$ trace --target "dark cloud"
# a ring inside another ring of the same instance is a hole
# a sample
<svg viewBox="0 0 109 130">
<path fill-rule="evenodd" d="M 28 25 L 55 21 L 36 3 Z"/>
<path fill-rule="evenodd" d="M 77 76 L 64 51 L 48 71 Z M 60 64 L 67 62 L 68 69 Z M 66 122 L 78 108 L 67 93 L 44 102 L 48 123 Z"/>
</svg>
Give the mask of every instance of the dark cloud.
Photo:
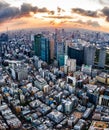
<svg viewBox="0 0 109 130">
<path fill-rule="evenodd" d="M 109 7 L 104 7 L 102 10 L 103 14 L 107 16 L 109 16 Z"/>
<path fill-rule="evenodd" d="M 109 7 L 105 7 L 101 10 L 102 12 L 106 18 L 106 21 L 109 22 Z"/>
<path fill-rule="evenodd" d="M 99 17 L 98 14 L 98 12 L 96 11 L 85 10 L 80 8 L 74 8 L 70 11 L 72 11 L 72 13 L 76 13 L 81 15 L 84 16 L 95 17 Z"/>
<path fill-rule="evenodd" d="M 109 22 L 109 17 L 106 17 L 106 21 Z"/>
<path fill-rule="evenodd" d="M 14 7 L 12 7 L 7 3 L 3 1 L 4 2 L 0 2 L 0 23 L 1 23 L 8 20 L 16 18 L 25 17 L 30 17 L 30 12 L 35 13 L 33 14 L 38 13 L 47 13 L 53 15 L 54 13 L 54 11 L 50 11 L 46 8 L 45 7 L 43 8 L 39 8 L 36 6 L 32 6 L 32 5 L 27 3 L 23 3 L 20 8 Z"/>
<path fill-rule="evenodd" d="M 94 27 L 100 27 L 100 25 L 97 21 L 93 21 L 89 20 L 85 23 L 88 25 L 90 25 Z"/>
<path fill-rule="evenodd" d="M 47 14 L 54 15 L 55 13 L 55 11 L 49 11 L 49 13 Z"/>
<path fill-rule="evenodd" d="M 44 8 L 37 9 L 39 10 L 37 11 L 41 13 L 48 12 L 50 11 L 48 9 L 44 7 Z"/>
<path fill-rule="evenodd" d="M 28 13 L 32 12 L 36 13 L 38 9 L 37 7 L 33 7 L 32 5 L 27 3 L 23 3 L 21 6 L 21 10 L 20 8 L 21 14 L 25 15 L 26 14 L 30 14 Z"/>
<path fill-rule="evenodd" d="M 61 12 L 65 12 L 65 10 L 59 7 L 57 7 L 57 11 L 59 15 Z"/>
<path fill-rule="evenodd" d="M 8 5 L 6 6 L 0 10 L 0 23 L 6 21 L 4 20 L 12 19 L 18 17 L 19 13 L 20 13 L 19 9 L 15 7 L 11 7 Z"/>
<path fill-rule="evenodd" d="M 77 20 L 79 21 L 75 21 L 75 23 L 80 23 L 78 24 L 86 25 L 94 27 L 100 27 L 100 25 L 97 21 L 93 21 L 89 20 L 85 22 L 81 20 Z"/>
<path fill-rule="evenodd" d="M 55 11 L 50 11 L 46 8 L 45 7 L 41 8 L 39 8 L 36 6 L 32 6 L 32 5 L 27 3 L 23 3 L 23 5 L 21 5 L 21 13 L 24 14 L 29 14 L 30 12 L 37 13 L 48 13 L 53 14 L 54 12 Z"/>
<path fill-rule="evenodd" d="M 44 16 L 42 17 L 47 18 L 60 19 L 73 19 L 73 17 L 65 15 L 66 16 L 62 16 L 56 15 L 58 16 Z"/>
<path fill-rule="evenodd" d="M 71 12 L 74 13 L 84 16 L 86 16 L 94 18 L 98 18 L 102 17 L 100 18 L 104 17 L 107 22 L 109 22 L 109 7 L 105 7 L 101 10 L 93 11 L 81 9 L 82 8 L 75 8 L 71 9 Z M 98 1 L 102 2 L 104 1 L 100 0 Z M 105 2 L 109 2 L 109 0 L 107 1 L 105 0 Z M 95 25 L 97 25 L 96 23 Z"/>
<path fill-rule="evenodd" d="M 61 8 L 59 7 L 57 7 L 57 12 L 60 13 L 61 12 Z"/>
<path fill-rule="evenodd" d="M 0 1 L 0 10 L 8 6 L 10 5 L 4 1 Z"/>
</svg>

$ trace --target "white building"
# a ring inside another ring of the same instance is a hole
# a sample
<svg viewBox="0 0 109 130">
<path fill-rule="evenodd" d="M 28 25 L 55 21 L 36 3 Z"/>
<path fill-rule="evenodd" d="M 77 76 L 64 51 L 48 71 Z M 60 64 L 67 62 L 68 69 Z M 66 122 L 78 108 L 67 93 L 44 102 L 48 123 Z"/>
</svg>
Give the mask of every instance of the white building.
<svg viewBox="0 0 109 130">
<path fill-rule="evenodd" d="M 66 64 L 68 67 L 68 72 L 75 71 L 76 71 L 76 59 L 68 59 L 66 60 Z"/>
</svg>

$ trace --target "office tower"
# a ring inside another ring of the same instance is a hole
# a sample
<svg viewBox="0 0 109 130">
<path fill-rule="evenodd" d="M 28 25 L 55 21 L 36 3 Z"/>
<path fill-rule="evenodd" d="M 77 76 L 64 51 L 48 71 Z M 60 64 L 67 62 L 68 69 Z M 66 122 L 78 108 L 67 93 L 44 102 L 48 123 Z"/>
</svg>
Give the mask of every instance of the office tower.
<svg viewBox="0 0 109 130">
<path fill-rule="evenodd" d="M 48 62 L 46 63 L 50 63 L 50 42 L 48 38 L 42 37 L 41 38 L 40 47 L 41 51 L 40 49 L 40 55 L 41 53 L 40 57 L 42 60 Z"/>
<path fill-rule="evenodd" d="M 98 64 L 99 60 L 100 48 L 96 47 L 95 55 L 95 59 L 94 60 L 95 64 Z"/>
<path fill-rule="evenodd" d="M 69 39 L 65 40 L 65 54 L 68 55 L 68 47 L 72 42 L 72 40 L 71 39 L 67 40 Z"/>
<path fill-rule="evenodd" d="M 54 41 L 54 54 L 56 58 L 57 56 L 57 49 L 58 43 L 61 43 L 62 42 L 60 30 L 56 29 L 55 28 Z"/>
<path fill-rule="evenodd" d="M 106 52 L 106 63 L 104 63 L 108 66 L 109 66 L 109 49 L 107 49 Z M 109 70 L 109 67 L 106 68 L 108 68 Z"/>
<path fill-rule="evenodd" d="M 52 37 L 50 40 L 50 59 L 54 59 L 54 55 L 55 57 L 54 52 L 54 39 Z"/>
<path fill-rule="evenodd" d="M 0 55 L 1 57 L 5 55 L 4 54 L 6 50 L 6 45 L 8 42 L 8 34 L 2 33 L 0 36 Z"/>
<path fill-rule="evenodd" d="M 96 48 L 94 45 L 89 45 L 88 47 L 87 45 L 84 49 L 84 63 L 87 65 L 94 65 L 94 61 Z"/>
<path fill-rule="evenodd" d="M 71 41 L 70 40 L 66 40 L 65 43 L 65 51 L 64 60 L 64 64 L 65 66 L 68 58 L 68 45 Z"/>
<path fill-rule="evenodd" d="M 68 54 L 69 58 L 73 59 L 77 59 L 76 60 L 77 65 L 82 65 L 83 63 L 84 56 L 84 52 L 83 48 L 79 48 L 70 46 L 68 46 Z"/>
<path fill-rule="evenodd" d="M 36 55 L 44 61 L 48 62 L 49 64 L 50 60 L 50 43 L 49 39 L 45 37 L 41 34 L 38 34 L 34 36 L 34 47 L 35 55 Z"/>
<path fill-rule="evenodd" d="M 34 44 L 33 48 L 36 56 L 37 55 L 39 58 L 41 54 L 40 50 L 41 51 L 40 45 L 41 41 L 41 39 L 42 35 L 40 34 L 38 34 L 34 36 Z"/>
<path fill-rule="evenodd" d="M 105 64 L 106 56 L 106 49 L 105 48 L 101 48 L 100 50 L 99 57 L 98 67 L 104 68 Z"/>
<path fill-rule="evenodd" d="M 59 42 L 58 44 L 57 42 L 57 49 L 56 47 L 57 53 L 56 58 L 59 64 L 59 66 L 63 66 L 64 64 L 64 43 L 63 42 Z"/>
</svg>

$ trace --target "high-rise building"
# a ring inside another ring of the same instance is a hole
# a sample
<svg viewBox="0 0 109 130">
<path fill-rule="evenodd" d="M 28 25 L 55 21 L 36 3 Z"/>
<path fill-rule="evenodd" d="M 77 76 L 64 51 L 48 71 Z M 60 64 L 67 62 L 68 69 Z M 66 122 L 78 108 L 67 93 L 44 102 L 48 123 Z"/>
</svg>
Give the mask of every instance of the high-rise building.
<svg viewBox="0 0 109 130">
<path fill-rule="evenodd" d="M 50 40 L 50 59 L 54 59 L 54 39 L 52 37 Z"/>
<path fill-rule="evenodd" d="M 42 37 L 41 40 L 40 47 L 41 51 L 40 49 L 40 55 L 41 53 L 40 57 L 42 60 L 47 62 L 48 64 L 50 61 L 50 42 L 48 38 Z"/>
<path fill-rule="evenodd" d="M 4 54 L 6 50 L 6 45 L 8 42 L 8 34 L 2 33 L 0 36 L 0 56 L 4 56 Z"/>
<path fill-rule="evenodd" d="M 57 49 L 56 47 L 57 53 L 56 58 L 59 64 L 59 66 L 63 66 L 64 64 L 64 43 L 63 42 L 59 42 L 58 44 L 57 42 Z"/>
<path fill-rule="evenodd" d="M 57 49 L 58 43 L 61 43 L 62 41 L 61 34 L 60 30 L 56 29 L 55 28 L 54 41 L 54 54 L 56 58 L 57 56 Z"/>
<path fill-rule="evenodd" d="M 68 46 L 68 54 L 69 58 L 73 59 L 77 59 L 76 60 L 77 65 L 82 65 L 83 63 L 84 56 L 84 52 L 83 48 L 75 48 L 77 47 Z"/>
<path fill-rule="evenodd" d="M 94 65 L 95 54 L 96 48 L 94 45 L 88 45 L 90 46 L 86 46 L 84 49 L 84 63 L 87 65 Z"/>
<path fill-rule="evenodd" d="M 105 48 L 101 48 L 100 50 L 99 57 L 98 67 L 104 68 L 105 64 L 106 56 L 106 49 Z"/>
<path fill-rule="evenodd" d="M 34 43 L 33 48 L 36 56 L 37 55 L 39 58 L 41 54 L 40 50 L 41 50 L 40 46 L 41 40 L 42 35 L 40 34 L 38 34 L 34 36 Z"/>
<path fill-rule="evenodd" d="M 50 62 L 50 43 L 49 39 L 45 37 L 41 34 L 38 34 L 34 36 L 34 47 L 33 45 L 35 54 L 36 55 L 44 61 L 49 62 Z"/>
</svg>

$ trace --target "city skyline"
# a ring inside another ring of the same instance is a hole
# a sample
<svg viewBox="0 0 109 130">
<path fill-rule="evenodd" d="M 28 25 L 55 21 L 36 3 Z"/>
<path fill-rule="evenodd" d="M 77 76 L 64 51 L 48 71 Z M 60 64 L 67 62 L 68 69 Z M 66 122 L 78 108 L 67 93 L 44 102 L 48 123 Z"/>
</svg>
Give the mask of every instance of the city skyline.
<svg viewBox="0 0 109 130">
<path fill-rule="evenodd" d="M 42 0 L 38 1 L 32 0 L 31 1 L 27 0 L 15 0 L 17 1 L 11 0 L 0 0 L 0 31 L 4 31 L 8 28 L 10 30 L 22 29 L 27 28 L 35 28 L 52 27 L 59 28 L 57 27 L 72 28 L 80 28 L 99 31 L 109 32 L 109 1 L 107 0 L 69 0 L 69 2 L 66 0 Z"/>
</svg>

